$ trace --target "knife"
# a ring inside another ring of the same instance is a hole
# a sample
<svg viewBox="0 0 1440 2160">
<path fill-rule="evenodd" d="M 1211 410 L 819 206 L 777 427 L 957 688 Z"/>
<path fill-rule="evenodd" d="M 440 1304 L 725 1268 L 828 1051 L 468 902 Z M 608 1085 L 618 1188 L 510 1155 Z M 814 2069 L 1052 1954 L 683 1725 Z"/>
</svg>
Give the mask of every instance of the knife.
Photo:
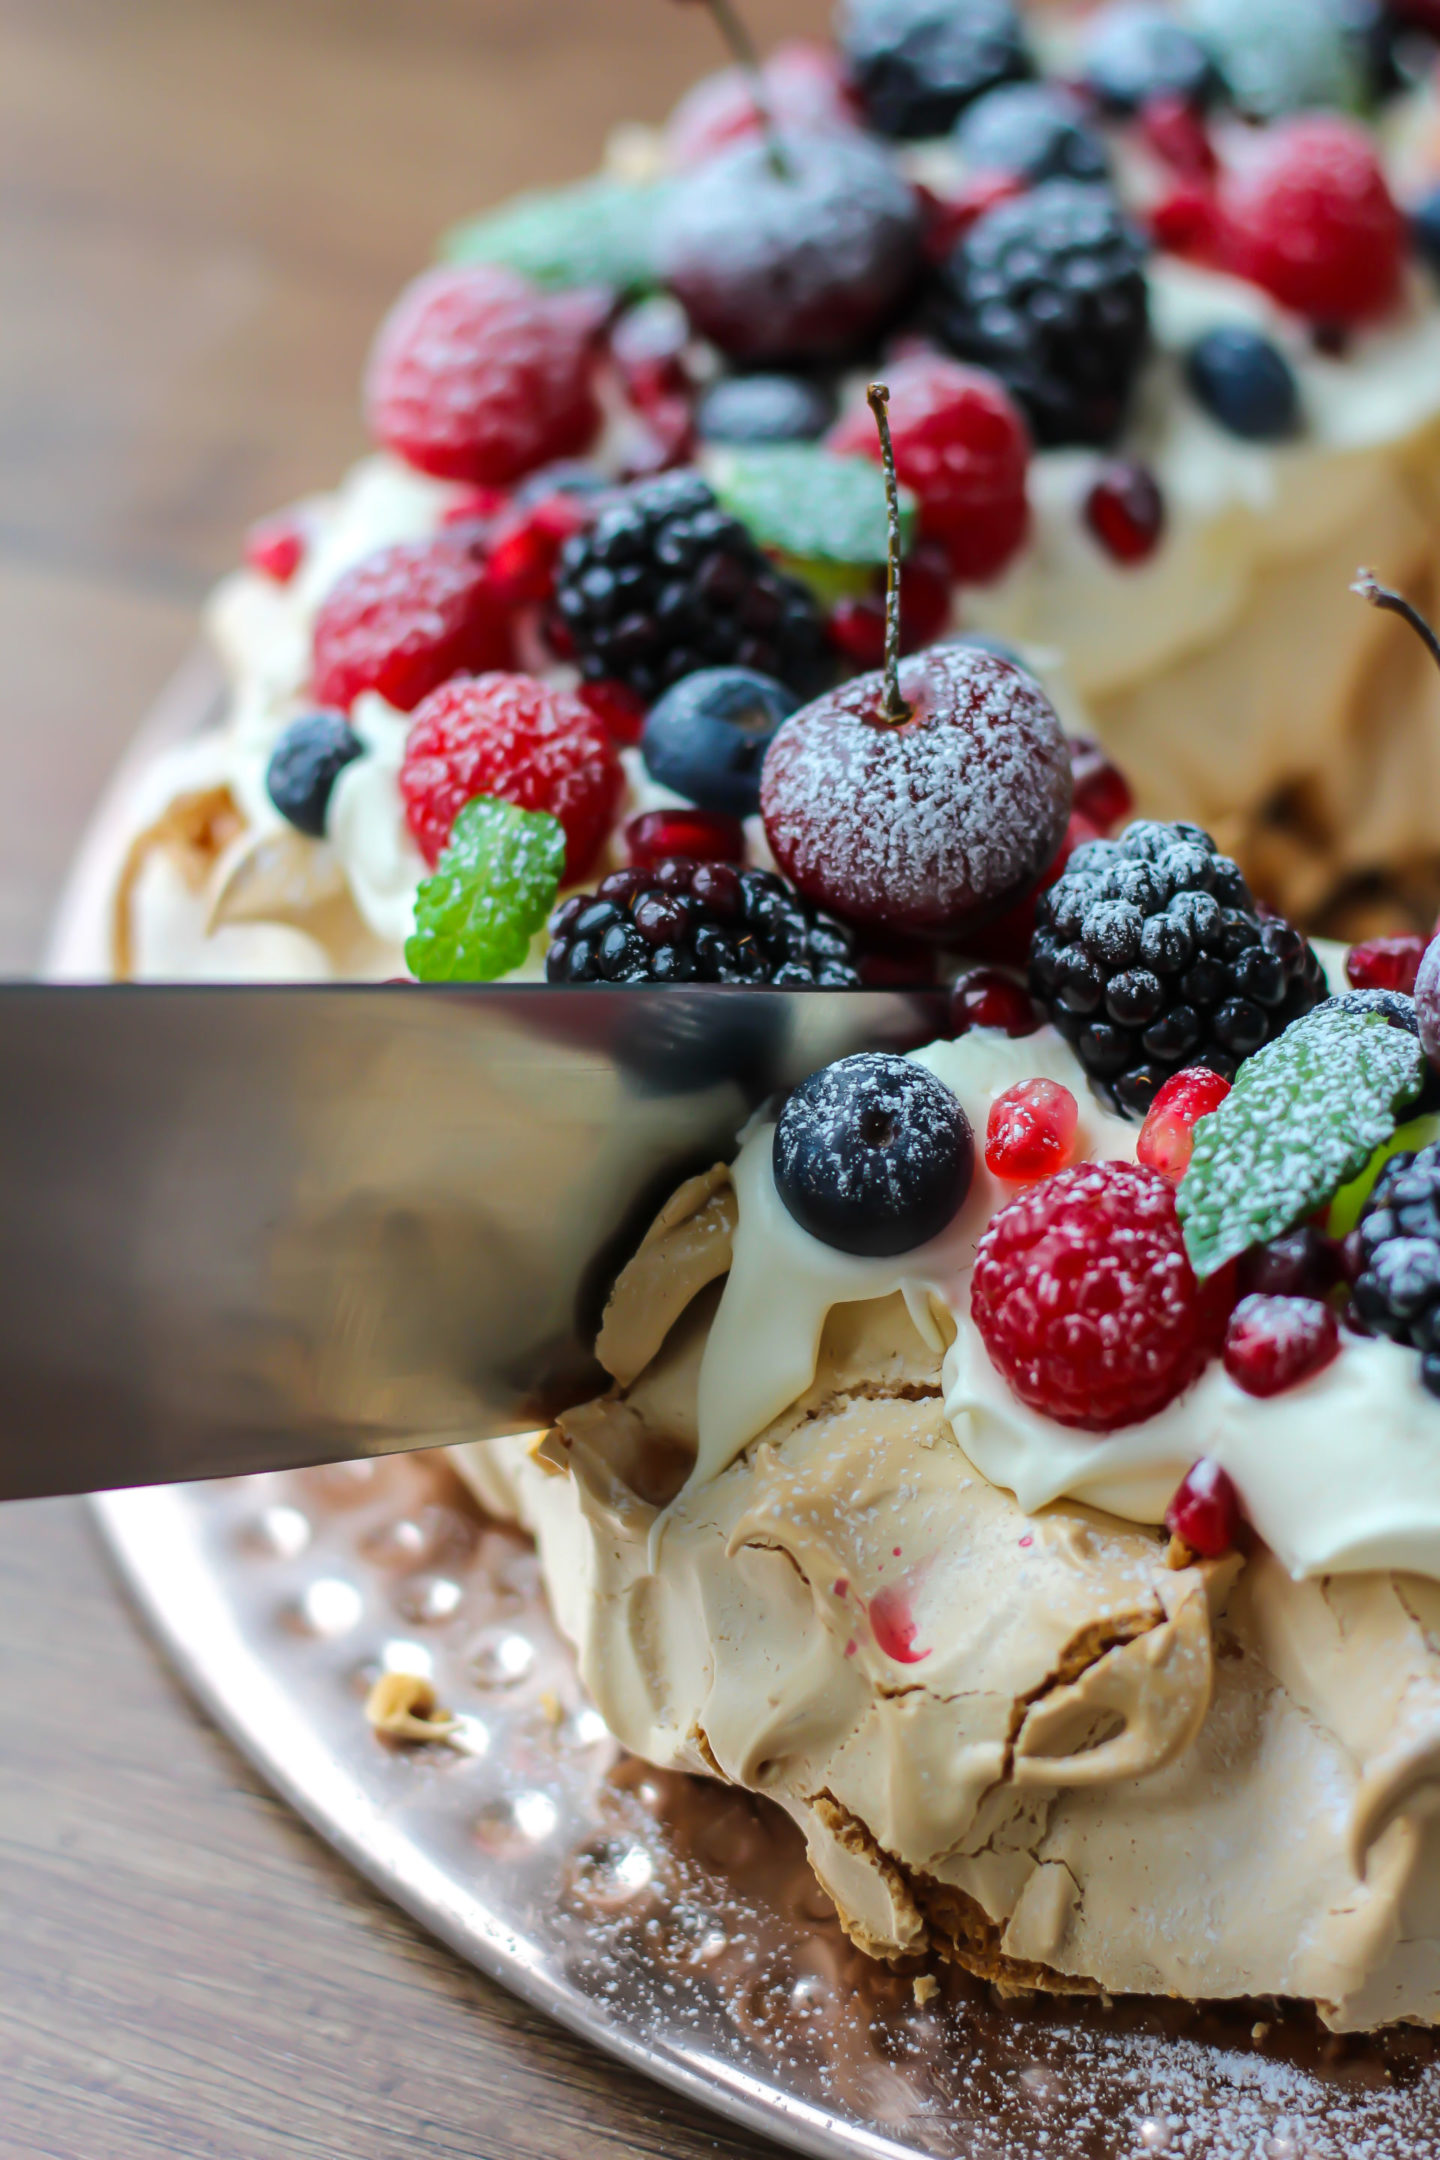
<svg viewBox="0 0 1440 2160">
<path fill-rule="evenodd" d="M 863 1047 L 908 1048 L 939 1031 L 938 1000 L 926 994 L 726 988 L 73 987 L 0 985 L 0 1500 L 237 1475 L 497 1436 L 539 1425 L 607 1384 L 591 1352 L 607 1291 L 656 1209 L 681 1177 L 733 1153 L 737 1131 L 758 1104 L 819 1066 Z"/>
</svg>

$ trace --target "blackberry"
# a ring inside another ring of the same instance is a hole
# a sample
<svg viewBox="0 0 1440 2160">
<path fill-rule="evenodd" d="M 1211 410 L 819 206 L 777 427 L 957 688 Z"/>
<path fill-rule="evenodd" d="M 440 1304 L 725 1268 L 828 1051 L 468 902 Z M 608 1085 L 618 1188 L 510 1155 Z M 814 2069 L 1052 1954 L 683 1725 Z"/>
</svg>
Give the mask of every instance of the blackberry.
<svg viewBox="0 0 1440 2160">
<path fill-rule="evenodd" d="M 890 138 L 923 138 L 943 135 L 969 103 L 1000 84 L 1029 79 L 1035 71 L 1017 10 L 1010 0 L 845 0 L 837 28 L 849 74 L 872 127 Z"/>
<path fill-rule="evenodd" d="M 1145 269 L 1146 243 L 1107 186 L 1057 178 L 986 212 L 960 241 L 940 273 L 935 328 L 954 352 L 997 373 L 1025 409 L 1042 444 L 1107 446 L 1121 432 L 1149 342 L 1148 286 Z"/>
<path fill-rule="evenodd" d="M 809 905 L 780 876 L 761 870 L 676 858 L 647 869 L 625 869 L 606 876 L 593 895 L 573 895 L 552 916 L 546 970 L 550 983 L 685 983 L 695 981 L 787 987 L 860 988 L 853 931 Z"/>
<path fill-rule="evenodd" d="M 1323 970 L 1307 943 L 1287 922 L 1258 910 L 1237 864 L 1219 853 L 1211 837 L 1193 825 L 1138 822 L 1116 840 L 1094 841 L 1076 850 L 1065 873 L 1041 899 L 1031 953 L 1031 990 L 1080 1057 L 1095 1087 L 1124 1114 L 1143 1117 L 1164 1081 L 1181 1068 L 1205 1067 L 1231 1079 L 1239 1065 L 1327 996 Z"/>
<path fill-rule="evenodd" d="M 618 679 L 649 703 L 680 678 L 706 667 L 737 665 L 774 677 L 803 696 L 815 694 L 830 678 L 826 636 L 820 608 L 807 587 L 771 566 L 741 522 L 722 509 L 704 479 L 683 470 L 613 491 L 588 527 L 568 540 L 561 550 L 554 605 L 559 624 L 587 680 Z"/>
<path fill-rule="evenodd" d="M 1421 1352 L 1421 1379 L 1430 1394 L 1440 1396 L 1440 1143 L 1431 1143 L 1416 1153 L 1396 1153 L 1383 1167 L 1354 1236 L 1361 1268 L 1351 1291 L 1355 1312 L 1368 1329 Z"/>
</svg>

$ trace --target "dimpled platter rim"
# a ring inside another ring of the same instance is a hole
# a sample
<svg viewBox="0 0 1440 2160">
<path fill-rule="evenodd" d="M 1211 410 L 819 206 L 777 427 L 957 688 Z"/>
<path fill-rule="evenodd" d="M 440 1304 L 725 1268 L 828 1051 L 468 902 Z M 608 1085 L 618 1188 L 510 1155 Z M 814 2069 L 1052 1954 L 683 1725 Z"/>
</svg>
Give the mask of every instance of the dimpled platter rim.
<svg viewBox="0 0 1440 2160">
<path fill-rule="evenodd" d="M 1440 2160 L 1440 2075 L 1428 2040 L 1338 2045 L 1310 2031 L 1147 2008 L 1098 2015 L 1088 2006 L 1003 2006 L 951 1971 L 935 2001 L 919 2004 L 911 1978 L 880 1969 L 850 1949 L 808 1873 L 797 1837 L 774 1811 L 703 1781 L 655 1774 L 621 1754 L 579 1692 L 570 1658 L 551 1626 L 533 1557 L 515 1532 L 483 1524 L 440 1459 L 419 1457 L 288 1477 L 106 1496 L 95 1502 L 101 1524 L 139 1602 L 193 1691 L 281 1794 L 366 1877 L 464 1957 L 594 2044 L 738 2123 L 824 2160 L 939 2155 L 941 2160 L 1128 2160 L 1157 2152 L 1203 2160 Z M 74 869 L 48 959 L 54 976 L 103 976 L 107 887 L 125 848 L 125 803 L 148 759 L 217 715 L 219 675 L 202 656 L 182 670 L 115 778 Z M 457 1746 L 397 1752 L 372 1739 L 361 1715 L 366 1684 L 385 1663 L 429 1671 L 461 1720 Z"/>
</svg>

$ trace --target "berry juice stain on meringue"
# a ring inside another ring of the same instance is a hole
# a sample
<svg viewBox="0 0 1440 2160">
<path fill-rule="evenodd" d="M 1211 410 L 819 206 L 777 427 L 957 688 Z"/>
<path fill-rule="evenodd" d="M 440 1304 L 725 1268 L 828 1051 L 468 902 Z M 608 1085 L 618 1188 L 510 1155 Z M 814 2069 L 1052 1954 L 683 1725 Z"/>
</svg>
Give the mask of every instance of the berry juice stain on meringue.
<svg viewBox="0 0 1440 2160">
<path fill-rule="evenodd" d="M 930 1657 L 931 1649 L 916 1647 L 918 1625 L 913 1615 L 909 1591 L 901 1584 L 886 1586 L 869 1602 L 868 1615 L 873 1637 L 882 1654 L 899 1664 L 917 1665 Z"/>
</svg>

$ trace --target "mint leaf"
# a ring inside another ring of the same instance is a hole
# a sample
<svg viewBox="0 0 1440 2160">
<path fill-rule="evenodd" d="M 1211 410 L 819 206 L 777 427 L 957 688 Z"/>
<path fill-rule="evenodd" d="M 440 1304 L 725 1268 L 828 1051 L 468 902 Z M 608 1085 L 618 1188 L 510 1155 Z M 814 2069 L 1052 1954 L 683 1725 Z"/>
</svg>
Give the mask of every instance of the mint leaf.
<svg viewBox="0 0 1440 2160">
<path fill-rule="evenodd" d="M 886 563 L 887 519 L 882 467 L 866 458 L 839 455 L 812 444 L 792 444 L 713 453 L 709 475 L 720 503 L 744 523 L 760 546 L 811 564 L 875 566 Z M 913 493 L 900 489 L 902 542 L 908 548 L 914 534 L 917 507 Z"/>
<path fill-rule="evenodd" d="M 1357 1013 L 1322 1005 L 1241 1066 L 1231 1093 L 1217 1110 L 1196 1124 L 1192 1160 L 1178 1192 L 1178 1207 L 1191 1264 L 1202 1280 L 1251 1247 L 1282 1235 L 1327 1202 L 1364 1168 L 1374 1151 L 1393 1134 L 1401 1111 L 1419 1095 L 1425 1073 L 1425 1057 L 1418 1039 L 1376 1013 Z"/>
<path fill-rule="evenodd" d="M 456 819 L 449 842 L 433 874 L 421 883 L 416 900 L 416 930 L 405 946 L 406 963 L 417 980 L 431 982 L 480 982 L 493 980 L 520 966 L 554 902 L 565 862 L 566 840 L 559 821 L 547 813 L 530 812 L 484 795 L 467 804 Z"/>
<path fill-rule="evenodd" d="M 548 289 L 600 284 L 625 294 L 649 289 L 657 284 L 656 235 L 660 211 L 670 191 L 669 183 L 633 183 L 601 177 L 558 190 L 521 194 L 493 211 L 455 227 L 441 239 L 440 258 L 456 264 L 497 263 L 518 271 Z"/>
</svg>

